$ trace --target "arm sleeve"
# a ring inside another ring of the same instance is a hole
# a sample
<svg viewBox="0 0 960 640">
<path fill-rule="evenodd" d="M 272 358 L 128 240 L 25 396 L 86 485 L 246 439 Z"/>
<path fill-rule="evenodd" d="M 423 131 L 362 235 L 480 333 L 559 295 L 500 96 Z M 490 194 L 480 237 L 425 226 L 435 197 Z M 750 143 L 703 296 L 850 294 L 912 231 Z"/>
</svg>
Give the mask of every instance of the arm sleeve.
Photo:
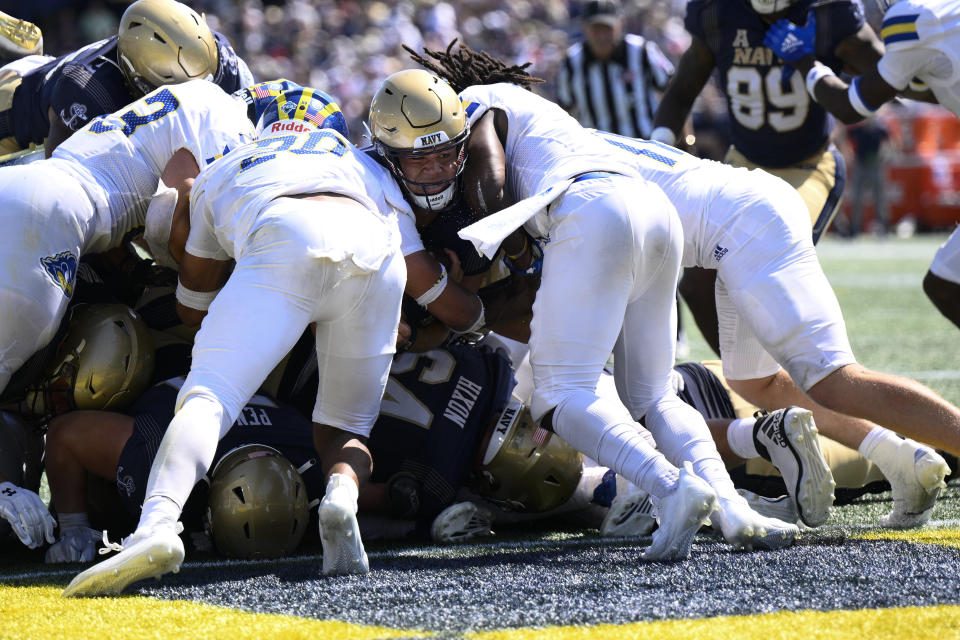
<svg viewBox="0 0 960 640">
<path fill-rule="evenodd" d="M 914 77 L 919 77 L 923 80 L 925 75 L 936 75 L 936 65 L 942 62 L 945 57 L 940 52 L 922 47 L 888 48 L 882 58 L 877 64 L 880 75 L 890 86 L 903 91 Z"/>
<path fill-rule="evenodd" d="M 401 212 L 397 214 L 401 237 L 401 253 L 406 256 L 416 252 L 426 250 L 416 227 L 415 221 L 408 215 Z"/>
<path fill-rule="evenodd" d="M 201 258 L 220 260 L 226 260 L 231 257 L 221 246 L 214 232 L 212 221 L 205 215 L 206 207 L 196 206 L 192 202 L 190 213 L 191 228 L 185 246 L 185 250 L 192 255 Z"/>
</svg>

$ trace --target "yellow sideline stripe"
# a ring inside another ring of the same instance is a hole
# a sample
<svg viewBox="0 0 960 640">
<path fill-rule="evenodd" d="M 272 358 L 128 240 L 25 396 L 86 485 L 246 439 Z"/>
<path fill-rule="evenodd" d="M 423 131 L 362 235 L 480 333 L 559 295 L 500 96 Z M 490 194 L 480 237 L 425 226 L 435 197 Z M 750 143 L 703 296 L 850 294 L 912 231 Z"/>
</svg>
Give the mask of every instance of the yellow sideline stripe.
<svg viewBox="0 0 960 640">
<path fill-rule="evenodd" d="M 960 530 L 954 529 L 916 529 L 912 530 L 896 530 L 878 531 L 852 536 L 853 538 L 869 540 L 889 540 L 906 541 L 915 543 L 932 544 L 956 548 L 960 548 Z"/>
<path fill-rule="evenodd" d="M 425 635 L 420 631 L 358 625 L 335 621 L 324 621 L 277 614 L 257 614 L 189 601 L 164 601 L 142 596 L 127 596 L 108 598 L 78 599 L 61 597 L 62 587 L 16 587 L 0 585 L 0 637 L 4 640 L 76 640 L 93 638 L 133 640 L 164 638 L 184 640 L 193 638 L 239 640 L 259 640 L 269 638 L 315 640 L 334 637 L 339 640 L 373 640 Z"/>
<path fill-rule="evenodd" d="M 731 638 L 738 640 L 806 640 L 813 638 L 820 640 L 928 640 L 932 638 L 955 637 L 960 626 L 960 605 L 932 607 L 913 607 L 822 612 L 816 611 L 788 612 L 747 616 L 726 616 L 703 619 L 646 622 L 621 625 L 606 625 L 533 629 L 515 629 L 492 632 L 467 634 L 468 639 L 483 640 L 628 640 L 634 639 L 693 640 Z"/>
</svg>

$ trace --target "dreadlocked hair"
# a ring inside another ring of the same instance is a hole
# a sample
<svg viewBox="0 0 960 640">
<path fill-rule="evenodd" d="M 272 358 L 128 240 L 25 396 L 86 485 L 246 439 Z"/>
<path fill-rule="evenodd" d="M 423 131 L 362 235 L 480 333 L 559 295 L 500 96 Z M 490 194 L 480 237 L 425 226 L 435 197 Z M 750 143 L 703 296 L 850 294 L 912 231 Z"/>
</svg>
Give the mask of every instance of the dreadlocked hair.
<svg viewBox="0 0 960 640">
<path fill-rule="evenodd" d="M 448 46 L 445 52 L 424 48 L 425 57 L 404 44 L 403 47 L 415 62 L 446 80 L 458 94 L 469 86 L 505 82 L 515 84 L 529 90 L 532 84 L 545 82 L 544 80 L 531 75 L 525 70 L 533 63 L 527 62 L 521 65 L 508 66 L 502 61 L 491 56 L 485 52 L 474 51 L 465 44 L 461 44 L 456 52 L 451 52 L 458 39 L 454 39 Z"/>
</svg>

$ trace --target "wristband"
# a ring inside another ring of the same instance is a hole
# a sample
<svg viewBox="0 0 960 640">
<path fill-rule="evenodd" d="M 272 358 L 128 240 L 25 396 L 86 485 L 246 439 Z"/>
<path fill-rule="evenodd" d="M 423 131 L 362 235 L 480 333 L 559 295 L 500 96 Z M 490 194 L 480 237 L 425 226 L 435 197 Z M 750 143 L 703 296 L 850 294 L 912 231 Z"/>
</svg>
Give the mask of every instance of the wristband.
<svg viewBox="0 0 960 640">
<path fill-rule="evenodd" d="M 655 141 L 667 144 L 671 146 L 675 146 L 676 140 L 676 135 L 669 127 L 659 126 L 654 129 L 651 133 L 649 139 Z"/>
<path fill-rule="evenodd" d="M 523 237 L 523 244 L 521 249 L 516 254 L 512 255 L 507 254 L 506 257 L 511 261 L 515 260 L 523 255 L 527 249 L 529 244 L 526 234 Z"/>
<path fill-rule="evenodd" d="M 543 261 L 543 252 L 539 243 L 535 240 L 531 246 L 532 259 L 529 266 L 525 269 L 520 269 L 516 267 L 508 256 L 504 256 L 502 260 L 507 269 L 514 273 L 521 275 L 535 275 L 541 272 Z"/>
<path fill-rule="evenodd" d="M 480 304 L 481 308 L 478 316 L 472 325 L 468 328 L 462 331 L 452 331 L 458 335 L 464 335 L 468 336 L 473 335 L 478 335 L 483 327 L 486 323 L 485 316 L 485 310 L 481 299 Z"/>
<path fill-rule="evenodd" d="M 176 292 L 176 300 L 186 307 L 200 311 L 207 311 L 217 295 L 220 289 L 208 292 L 200 292 L 191 290 L 185 287 L 178 281 Z"/>
<path fill-rule="evenodd" d="M 852 107 L 856 112 L 865 117 L 870 117 L 875 113 L 876 109 L 871 109 L 863 100 L 860 94 L 859 88 L 861 77 L 859 76 L 854 78 L 848 89 L 848 98 Z"/>
<path fill-rule="evenodd" d="M 448 280 L 446 269 L 442 263 L 440 263 L 441 275 L 431 288 L 416 299 L 416 301 L 421 307 L 425 308 L 439 297 L 447 286 Z"/>
<path fill-rule="evenodd" d="M 829 76 L 836 76 L 832 69 L 831 69 L 817 60 L 806 75 L 806 89 L 811 98 L 816 99 L 814 92 L 815 85 L 823 78 Z"/>
</svg>

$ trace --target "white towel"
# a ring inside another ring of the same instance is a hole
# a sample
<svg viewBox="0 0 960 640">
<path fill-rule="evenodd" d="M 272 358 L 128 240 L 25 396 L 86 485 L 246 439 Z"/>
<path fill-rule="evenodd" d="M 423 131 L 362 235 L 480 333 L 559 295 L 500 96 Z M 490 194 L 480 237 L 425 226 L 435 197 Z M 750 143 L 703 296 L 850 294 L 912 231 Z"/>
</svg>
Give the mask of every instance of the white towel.
<svg viewBox="0 0 960 640">
<path fill-rule="evenodd" d="M 503 240 L 511 233 L 518 228 L 564 193 L 572 183 L 574 179 L 566 179 L 552 185 L 548 188 L 528 198 L 522 200 L 506 208 L 460 230 L 458 236 L 473 243 L 479 253 L 489 258 L 494 256 Z"/>
</svg>

